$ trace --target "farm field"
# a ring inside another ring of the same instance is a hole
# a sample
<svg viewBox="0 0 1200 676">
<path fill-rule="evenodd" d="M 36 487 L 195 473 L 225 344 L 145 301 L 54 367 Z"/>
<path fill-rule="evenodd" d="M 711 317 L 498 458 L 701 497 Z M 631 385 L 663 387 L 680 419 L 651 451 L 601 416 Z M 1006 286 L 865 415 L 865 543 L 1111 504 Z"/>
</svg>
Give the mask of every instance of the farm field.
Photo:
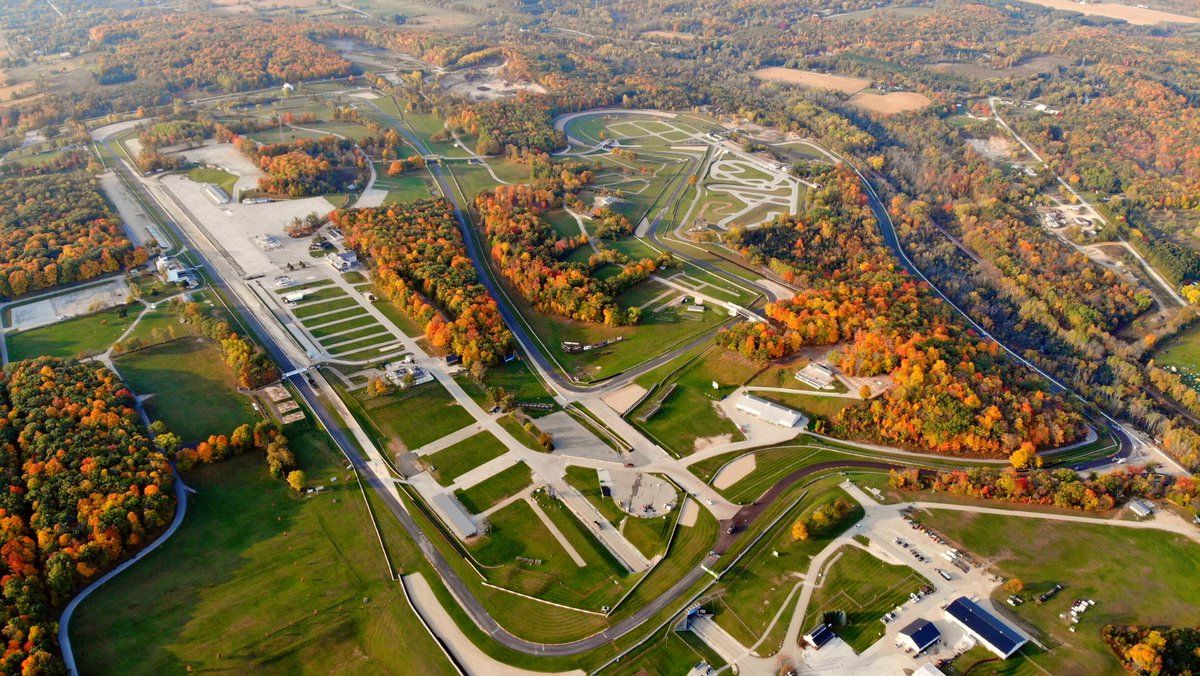
<svg viewBox="0 0 1200 676">
<path fill-rule="evenodd" d="M 931 104 L 931 100 L 922 94 L 911 92 L 890 92 L 883 94 L 864 92 L 859 92 L 850 99 L 849 103 L 868 111 L 885 115 L 890 115 L 920 110 Z"/>
<path fill-rule="evenodd" d="M 143 404 L 150 419 L 160 419 L 187 443 L 199 442 L 212 434 L 229 434 L 241 424 L 255 422 L 260 419 L 247 398 L 236 392 L 237 384 L 215 345 L 203 338 L 185 338 L 124 355 L 115 359 L 116 369 L 138 395 L 152 395 Z"/>
<path fill-rule="evenodd" d="M 297 497 L 282 481 L 270 477 L 260 455 L 248 454 L 197 469 L 184 477 L 198 491 L 189 501 L 186 524 L 161 547 L 121 575 L 118 583 L 103 586 L 80 606 L 71 624 L 73 647 L 82 673 L 219 671 L 233 670 L 302 672 L 353 670 L 357 673 L 455 673 L 391 579 L 365 501 L 352 477 L 313 497 Z M 291 446 L 301 467 L 311 476 L 341 475 L 344 461 L 321 433 L 310 431 L 292 437 Z M 394 527 L 386 531 L 389 537 L 399 536 Z"/>
<path fill-rule="evenodd" d="M 781 67 L 770 67 L 755 71 L 751 74 L 757 78 L 763 80 L 820 89 L 831 89 L 847 94 L 853 94 L 871 85 L 870 81 L 862 78 L 835 75 Z"/>
<path fill-rule="evenodd" d="M 1048 652 L 1026 650 L 1035 664 L 1053 674 L 1072 669 L 1090 673 L 1116 673 L 1121 669 L 1099 635 L 1105 624 L 1130 624 L 1195 626 L 1200 622 L 1200 562 L 1191 554 L 1196 544 L 1179 535 L 1089 524 L 1071 524 L 1034 519 L 934 510 L 918 519 L 977 557 L 988 559 L 1002 576 L 1019 578 L 1025 583 L 1025 595 L 1040 594 L 1055 584 L 1062 584 L 1065 590 L 1046 604 L 1027 603 L 1011 611 L 1024 623 L 1036 627 L 1039 638 L 1051 648 Z M 1091 598 L 1097 604 L 1085 614 L 1073 634 L 1057 616 L 1067 610 L 1073 598 Z M 975 670 L 985 674 L 999 673 L 986 664 Z M 1001 588 L 993 596 L 1002 605 L 1007 593 Z"/>
</svg>

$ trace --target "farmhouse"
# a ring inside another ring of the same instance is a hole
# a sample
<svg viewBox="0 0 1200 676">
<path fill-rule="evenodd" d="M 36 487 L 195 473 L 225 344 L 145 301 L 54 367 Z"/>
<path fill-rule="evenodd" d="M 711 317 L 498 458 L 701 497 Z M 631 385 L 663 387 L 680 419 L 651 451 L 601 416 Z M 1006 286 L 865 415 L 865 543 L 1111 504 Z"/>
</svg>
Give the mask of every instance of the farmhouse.
<svg viewBox="0 0 1200 676">
<path fill-rule="evenodd" d="M 832 385 L 836 377 L 836 371 L 831 367 L 827 365 L 814 362 L 811 362 L 795 374 L 795 379 L 814 388 L 821 389 L 832 389 Z"/>
<path fill-rule="evenodd" d="M 431 503 L 443 521 L 459 539 L 464 539 L 478 535 L 478 527 L 470 515 L 465 509 L 452 495 L 445 493 L 440 493 L 432 497 Z"/>
<path fill-rule="evenodd" d="M 1028 640 L 1002 620 L 986 610 L 973 601 L 965 597 L 959 597 L 948 605 L 945 610 L 945 618 L 957 625 L 1002 659 L 1006 659 L 1018 651 Z"/>
<path fill-rule="evenodd" d="M 337 270 L 342 272 L 351 270 L 358 264 L 358 258 L 356 253 L 352 251 L 344 251 L 327 255 L 326 260 Z"/>
<path fill-rule="evenodd" d="M 803 415 L 788 408 L 749 394 L 743 394 L 736 406 L 737 410 L 747 413 L 779 426 L 787 428 L 795 427 L 805 420 Z"/>
<path fill-rule="evenodd" d="M 932 622 L 918 618 L 900 630 L 898 637 L 899 643 L 907 649 L 919 654 L 940 640 L 940 632 Z"/>
</svg>

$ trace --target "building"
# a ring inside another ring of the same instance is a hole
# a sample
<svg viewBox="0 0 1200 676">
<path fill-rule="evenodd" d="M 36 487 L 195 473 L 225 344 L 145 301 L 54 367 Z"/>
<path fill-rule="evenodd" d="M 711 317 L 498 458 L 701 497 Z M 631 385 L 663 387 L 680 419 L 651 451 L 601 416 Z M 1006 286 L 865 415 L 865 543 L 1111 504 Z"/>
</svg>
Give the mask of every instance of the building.
<svg viewBox="0 0 1200 676">
<path fill-rule="evenodd" d="M 1028 640 L 1002 620 L 973 601 L 965 597 L 959 597 L 948 605 L 945 610 L 945 618 L 957 625 L 1002 659 L 1006 659 L 1018 651 Z"/>
<path fill-rule="evenodd" d="M 431 503 L 443 521 L 459 539 L 466 539 L 478 535 L 479 531 L 477 524 L 468 512 L 450 493 L 440 493 L 432 497 Z"/>
<path fill-rule="evenodd" d="M 393 363 L 385 366 L 385 376 L 392 384 L 403 389 L 410 386 L 414 386 L 430 382 L 434 380 L 432 374 L 417 366 L 412 364 L 400 363 Z M 406 384 L 406 380 L 411 374 L 411 384 Z"/>
<path fill-rule="evenodd" d="M 927 663 L 912 673 L 912 676 L 944 676 L 944 672 L 939 669 L 932 663 Z"/>
<path fill-rule="evenodd" d="M 749 394 L 743 394 L 737 404 L 736 409 L 762 419 L 773 424 L 786 428 L 793 428 L 805 421 L 803 415 L 788 408 Z"/>
<path fill-rule="evenodd" d="M 938 642 L 941 637 L 940 632 L 932 622 L 924 619 L 916 619 L 899 631 L 898 640 L 902 646 L 916 653 L 920 653 Z"/>
<path fill-rule="evenodd" d="M 229 195 L 223 188 L 211 183 L 206 183 L 204 187 L 205 194 L 217 205 L 226 204 L 232 200 Z"/>
<path fill-rule="evenodd" d="M 592 212 L 595 213 L 608 208 L 610 208 L 624 201 L 620 198 L 612 195 L 601 195 L 594 198 Z"/>
<path fill-rule="evenodd" d="M 344 272 L 352 269 L 357 265 L 358 261 L 357 254 L 352 251 L 344 251 L 327 255 L 326 259 L 336 270 Z"/>
<path fill-rule="evenodd" d="M 187 267 L 176 259 L 164 257 L 159 257 L 156 261 L 156 269 L 166 283 L 179 283 L 188 281 Z"/>
<path fill-rule="evenodd" d="M 814 649 L 818 650 L 835 638 L 836 634 L 825 623 L 821 623 L 803 636 L 804 640 L 811 645 Z"/>
<path fill-rule="evenodd" d="M 1131 512 L 1140 519 L 1151 516 L 1153 512 L 1153 508 L 1151 504 L 1143 500 L 1135 498 L 1129 502 L 1129 507 Z"/>
<path fill-rule="evenodd" d="M 832 385 L 836 378 L 836 371 L 828 365 L 815 362 L 811 362 L 795 374 L 795 379 L 816 389 L 832 389 Z"/>
</svg>

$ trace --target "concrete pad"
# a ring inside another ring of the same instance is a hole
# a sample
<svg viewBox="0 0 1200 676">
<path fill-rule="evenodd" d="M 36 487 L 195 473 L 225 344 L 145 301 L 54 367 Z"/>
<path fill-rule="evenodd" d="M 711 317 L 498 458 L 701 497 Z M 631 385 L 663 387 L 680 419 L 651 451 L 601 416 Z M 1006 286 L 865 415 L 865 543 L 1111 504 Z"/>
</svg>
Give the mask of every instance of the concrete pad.
<svg viewBox="0 0 1200 676">
<path fill-rule="evenodd" d="M 680 514 L 679 521 L 679 525 L 683 527 L 693 527 L 696 523 L 700 514 L 701 507 L 698 502 L 690 498 L 686 498 Z"/>
<path fill-rule="evenodd" d="M 353 206 L 359 208 L 368 208 L 377 207 L 382 205 L 387 195 L 387 191 L 375 188 L 372 188 L 363 192 Z"/>
<path fill-rule="evenodd" d="M 612 497 L 620 508 L 635 517 L 652 518 L 667 514 L 676 506 L 678 497 L 674 486 L 664 478 L 636 470 L 624 468 L 615 468 L 601 471 L 606 472 L 611 481 Z"/>
<path fill-rule="evenodd" d="M 621 456 L 565 412 L 560 411 L 533 421 L 540 431 L 551 433 L 554 440 L 554 455 L 565 455 L 614 462 L 622 462 Z"/>
<path fill-rule="evenodd" d="M 613 392 L 603 395 L 601 400 L 619 414 L 624 415 L 646 394 L 647 390 L 640 386 L 632 383 Z"/>
<path fill-rule="evenodd" d="M 114 278 L 108 281 L 85 288 L 41 300 L 34 301 L 11 307 L 11 327 L 17 330 L 27 330 L 56 323 L 69 318 L 88 314 L 104 309 L 124 304 L 129 296 L 129 287 L 124 278 Z"/>
<path fill-rule="evenodd" d="M 99 187 L 116 209 L 133 243 L 143 247 L 149 239 L 153 239 L 166 249 L 171 242 L 159 240 L 152 230 L 154 223 L 128 192 L 124 185 L 113 171 L 107 171 L 98 177 Z"/>
<path fill-rule="evenodd" d="M 441 605 L 427 581 L 419 574 L 404 576 L 401 580 L 416 611 L 429 627 L 433 634 L 440 638 L 449 651 L 462 666 L 467 674 L 495 676 L 548 676 L 546 672 L 535 672 L 516 668 L 500 662 L 489 656 L 476 646 L 462 631 Z M 557 673 L 575 676 L 584 676 L 585 672 L 578 670 Z"/>
<path fill-rule="evenodd" d="M 716 489 L 724 489 L 728 488 L 747 476 L 756 468 L 756 455 L 750 454 L 745 456 L 738 458 L 724 466 L 713 479 L 712 484 Z"/>
</svg>

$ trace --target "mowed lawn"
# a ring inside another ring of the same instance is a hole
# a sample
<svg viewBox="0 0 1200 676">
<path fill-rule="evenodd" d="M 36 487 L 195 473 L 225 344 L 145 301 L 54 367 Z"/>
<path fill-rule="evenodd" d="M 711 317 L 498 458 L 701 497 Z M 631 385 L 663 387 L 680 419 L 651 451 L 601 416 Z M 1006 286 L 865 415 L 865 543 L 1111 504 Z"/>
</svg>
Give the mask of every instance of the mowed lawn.
<svg viewBox="0 0 1200 676">
<path fill-rule="evenodd" d="M 389 575 L 366 505 L 359 490 L 324 436 L 311 430 L 290 439 L 299 463 L 311 477 L 339 476 L 343 479 L 316 496 L 298 497 L 283 481 L 269 477 L 261 455 L 249 454 L 201 468 L 184 478 L 198 492 L 190 497 L 184 525 L 163 545 L 82 602 L 69 627 L 80 673 L 265 673 L 454 674 Z"/>
<path fill-rule="evenodd" d="M 722 580 L 724 593 L 714 606 L 717 623 L 745 645 L 754 645 L 764 633 L 793 586 L 802 579 L 798 575 L 808 572 L 812 557 L 819 553 L 828 543 L 862 517 L 864 511 L 858 505 L 840 522 L 818 532 L 812 532 L 809 540 L 797 541 L 791 535 L 792 526 L 797 519 L 806 518 L 817 508 L 830 503 L 840 497 L 853 501 L 847 493 L 836 486 L 842 478 L 836 475 L 824 479 L 811 487 L 807 496 L 765 534 L 753 550 L 728 570 Z M 779 635 L 777 639 L 765 641 L 764 650 L 770 652 L 778 649 L 786 623 L 777 625 L 771 636 Z"/>
<path fill-rule="evenodd" d="M 408 449 L 416 449 L 462 428 L 474 421 L 471 415 L 457 403 L 445 388 L 436 381 L 392 394 L 365 400 L 362 405 L 384 439 L 398 438 Z"/>
<path fill-rule="evenodd" d="M 863 652 L 883 635 L 886 626 L 879 620 L 883 615 L 908 599 L 909 594 L 918 590 L 926 582 L 909 567 L 888 564 L 856 546 L 847 545 L 833 555 L 839 557 L 826 567 L 823 583 L 814 593 L 808 614 L 815 621 L 821 612 L 843 610 L 847 617 L 846 625 L 835 628 L 835 632 L 858 653 Z"/>
<path fill-rule="evenodd" d="M 1199 322 L 1167 342 L 1154 356 L 1156 362 L 1160 365 L 1172 365 L 1182 368 L 1186 367 L 1194 370 L 1200 370 L 1200 324 Z"/>
<path fill-rule="evenodd" d="M 129 307 L 127 316 L 121 317 L 117 309 L 109 310 L 71 319 L 58 323 L 5 336 L 10 362 L 42 356 L 53 356 L 67 358 L 90 356 L 106 351 L 133 322 L 143 307 L 136 304 Z"/>
<path fill-rule="evenodd" d="M 752 377 L 761 367 L 751 360 L 719 347 L 712 347 L 674 374 L 667 377 L 629 416 L 630 421 L 649 433 L 660 443 L 679 456 L 686 456 L 694 451 L 698 440 L 728 435 L 731 440 L 738 441 L 744 438 L 738 427 L 716 408 L 716 403 Z M 661 408 L 644 422 L 639 419 L 654 406 L 661 401 Z M 673 383 L 676 387 L 665 400 L 661 396 Z M 718 386 L 717 390 L 712 387 L 714 381 Z"/>
<path fill-rule="evenodd" d="M 200 441 L 212 434 L 229 434 L 242 423 L 253 423 L 259 419 L 247 398 L 235 392 L 237 384 L 230 368 L 226 366 L 217 347 L 209 340 L 198 338 L 185 338 L 118 357 L 115 361 L 118 372 L 136 394 L 152 396 L 143 403 L 147 413 L 152 419 L 160 419 L 187 443 Z"/>
<path fill-rule="evenodd" d="M 1106 624 L 1200 626 L 1200 562 L 1194 542 L 1178 534 L 1094 524 L 1063 523 L 1050 520 L 935 510 L 919 519 L 977 557 L 995 562 L 994 566 L 1002 575 L 1022 579 L 1027 597 L 1042 593 L 1058 582 L 1065 587 L 1054 599 L 1040 606 L 1030 601 L 1013 610 L 1001 601 L 1009 594 L 1001 588 L 993 594 L 998 606 L 1036 628 L 1050 650 L 1045 653 L 1029 647 L 1023 649 L 1043 671 L 1054 673 L 1120 673 L 1122 669 L 1099 635 Z M 1060 617 L 1077 597 L 1096 600 L 1096 605 L 1087 611 L 1072 634 Z M 993 665 L 984 665 L 971 673 L 996 674 Z"/>
<path fill-rule="evenodd" d="M 518 462 L 482 482 L 464 490 L 455 491 L 455 494 L 466 508 L 474 514 L 480 514 L 506 498 L 523 490 L 532 484 L 532 476 L 530 468 L 522 462 Z"/>
<path fill-rule="evenodd" d="M 465 473 L 505 453 L 508 449 L 490 432 L 484 431 L 425 457 L 426 461 L 434 467 L 433 476 L 444 486 L 452 485 L 455 479 Z"/>
</svg>

